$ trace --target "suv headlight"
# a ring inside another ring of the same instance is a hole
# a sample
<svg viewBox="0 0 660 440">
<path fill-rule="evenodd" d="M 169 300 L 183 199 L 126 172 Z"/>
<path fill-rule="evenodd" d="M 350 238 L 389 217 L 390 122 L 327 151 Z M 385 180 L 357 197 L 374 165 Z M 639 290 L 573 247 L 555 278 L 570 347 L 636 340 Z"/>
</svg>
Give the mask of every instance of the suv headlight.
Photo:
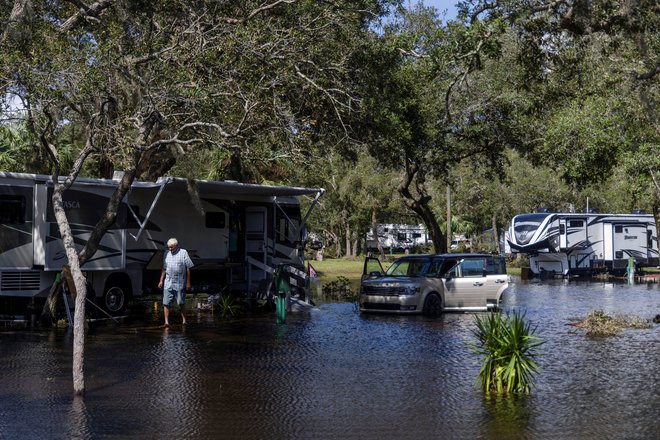
<svg viewBox="0 0 660 440">
<path fill-rule="evenodd" d="M 409 286 L 405 286 L 403 290 L 403 294 L 406 295 L 412 296 L 417 294 L 419 292 L 420 288 L 416 286 L 412 286 L 408 285 Z"/>
</svg>

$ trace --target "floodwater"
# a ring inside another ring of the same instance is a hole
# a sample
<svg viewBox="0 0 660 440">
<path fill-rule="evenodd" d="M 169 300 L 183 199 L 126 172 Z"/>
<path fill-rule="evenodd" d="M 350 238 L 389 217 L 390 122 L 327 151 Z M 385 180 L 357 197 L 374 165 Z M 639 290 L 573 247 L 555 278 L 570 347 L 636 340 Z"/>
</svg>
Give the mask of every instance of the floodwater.
<svg viewBox="0 0 660 440">
<path fill-rule="evenodd" d="M 274 314 L 226 321 L 208 314 L 191 316 L 188 328 L 162 329 L 150 321 L 92 327 L 88 335 L 85 368 L 87 393 L 84 398 L 73 398 L 71 374 L 72 336 L 65 331 L 5 330 L 0 333 L 0 439 L 48 438 L 53 439 L 149 439 L 172 438 L 201 439 L 520 439 L 656 439 L 660 437 L 660 325 L 654 324 L 647 330 L 627 330 L 612 338 L 590 338 L 566 324 L 597 309 L 612 314 L 634 314 L 650 319 L 660 312 L 660 289 L 658 284 L 628 286 L 624 284 L 556 280 L 527 282 L 516 279 L 505 295 L 503 308 L 524 311 L 545 342 L 539 363 L 538 388 L 528 396 L 488 398 L 472 386 L 480 365 L 468 350 L 474 314 L 446 314 L 438 318 L 361 315 L 352 303 L 326 304 L 306 315 L 289 315 L 285 324 L 276 324 Z"/>
</svg>

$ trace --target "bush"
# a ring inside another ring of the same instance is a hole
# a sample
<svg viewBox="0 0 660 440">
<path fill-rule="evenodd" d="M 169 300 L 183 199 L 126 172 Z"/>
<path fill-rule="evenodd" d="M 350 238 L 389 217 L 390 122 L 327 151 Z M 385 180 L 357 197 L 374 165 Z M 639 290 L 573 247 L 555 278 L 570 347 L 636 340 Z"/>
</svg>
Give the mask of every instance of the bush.
<svg viewBox="0 0 660 440">
<path fill-rule="evenodd" d="M 342 276 L 338 276 L 337 279 L 322 286 L 322 290 L 324 297 L 335 300 L 355 300 L 356 295 L 351 288 L 351 284 L 348 278 Z"/>
<path fill-rule="evenodd" d="M 520 315 L 514 311 L 510 316 L 508 312 L 504 315 L 498 312 L 489 313 L 485 319 L 475 316 L 476 328 L 472 332 L 478 341 L 469 346 L 474 354 L 483 358 L 482 365 L 475 383 L 485 392 L 528 394 L 531 386 L 536 387 L 532 377 L 540 371 L 534 360 L 539 354 L 538 347 L 544 342 L 534 334 L 536 329 L 531 329 L 530 324 L 525 322 L 524 314 Z"/>
</svg>

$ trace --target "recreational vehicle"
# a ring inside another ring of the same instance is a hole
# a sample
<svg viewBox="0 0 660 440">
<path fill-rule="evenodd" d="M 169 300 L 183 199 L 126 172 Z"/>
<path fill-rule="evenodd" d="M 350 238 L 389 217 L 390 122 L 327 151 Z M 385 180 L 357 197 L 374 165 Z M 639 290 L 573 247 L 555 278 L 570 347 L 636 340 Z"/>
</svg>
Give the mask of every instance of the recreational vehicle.
<svg viewBox="0 0 660 440">
<path fill-rule="evenodd" d="M 286 267 L 293 287 L 303 297 L 307 298 L 308 280 L 305 275 L 303 257 L 304 223 L 324 190 L 319 188 L 306 188 L 247 184 L 230 181 L 191 181 L 180 178 L 166 177 L 154 182 L 134 182 L 119 209 L 117 219 L 101 240 L 98 251 L 82 268 L 89 284 L 106 309 L 115 314 L 122 311 L 130 298 L 155 289 L 168 237 L 176 237 L 181 245 L 188 250 L 194 262 L 193 289 L 227 288 L 253 294 L 272 286 L 272 275 L 276 267 Z M 51 202 L 53 187 L 50 176 L 32 174 L 0 173 L 0 297 L 46 297 L 57 275 L 67 261 Z M 64 194 L 64 205 L 78 249 L 82 248 L 107 206 L 108 200 L 119 182 L 111 179 L 79 179 Z M 310 196 L 313 200 L 308 211 L 301 215 L 299 196 Z"/>
<path fill-rule="evenodd" d="M 507 242 L 512 253 L 524 253 L 529 256 L 531 272 L 536 275 L 555 274 L 569 275 L 592 274 L 602 272 L 617 274 L 623 274 L 632 256 L 637 267 L 654 266 L 659 265 L 657 232 L 654 217 L 640 212 L 627 214 L 571 213 L 538 212 L 518 215 L 513 218 L 507 236 Z"/>
<path fill-rule="evenodd" d="M 374 251 L 378 249 L 379 241 L 382 249 L 388 249 L 392 252 L 399 251 L 408 251 L 417 246 L 422 246 L 430 243 L 429 235 L 424 225 L 420 224 L 416 225 L 406 224 L 378 224 L 376 227 L 377 233 L 373 234 L 373 228 L 366 234 L 366 246 L 368 251 Z"/>
</svg>

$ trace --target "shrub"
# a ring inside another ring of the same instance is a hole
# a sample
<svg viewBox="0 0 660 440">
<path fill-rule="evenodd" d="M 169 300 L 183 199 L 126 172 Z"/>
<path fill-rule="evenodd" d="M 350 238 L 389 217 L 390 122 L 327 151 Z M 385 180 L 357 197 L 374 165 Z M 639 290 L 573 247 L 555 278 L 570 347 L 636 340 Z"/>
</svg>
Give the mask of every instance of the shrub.
<svg viewBox="0 0 660 440">
<path fill-rule="evenodd" d="M 343 276 L 338 276 L 337 279 L 322 286 L 322 291 L 324 296 L 331 299 L 338 300 L 354 300 L 356 295 L 351 288 L 351 285 L 349 279 Z"/>
<path fill-rule="evenodd" d="M 534 360 L 539 354 L 538 347 L 544 342 L 534 334 L 535 332 L 525 320 L 524 314 L 519 314 L 514 311 L 511 316 L 508 311 L 505 315 L 499 312 L 489 313 L 483 320 L 479 315 L 475 316 L 476 329 L 472 331 L 478 342 L 471 344 L 471 350 L 474 354 L 483 358 L 482 365 L 475 383 L 485 392 L 528 394 L 531 386 L 536 386 L 532 377 L 540 371 Z"/>
</svg>

